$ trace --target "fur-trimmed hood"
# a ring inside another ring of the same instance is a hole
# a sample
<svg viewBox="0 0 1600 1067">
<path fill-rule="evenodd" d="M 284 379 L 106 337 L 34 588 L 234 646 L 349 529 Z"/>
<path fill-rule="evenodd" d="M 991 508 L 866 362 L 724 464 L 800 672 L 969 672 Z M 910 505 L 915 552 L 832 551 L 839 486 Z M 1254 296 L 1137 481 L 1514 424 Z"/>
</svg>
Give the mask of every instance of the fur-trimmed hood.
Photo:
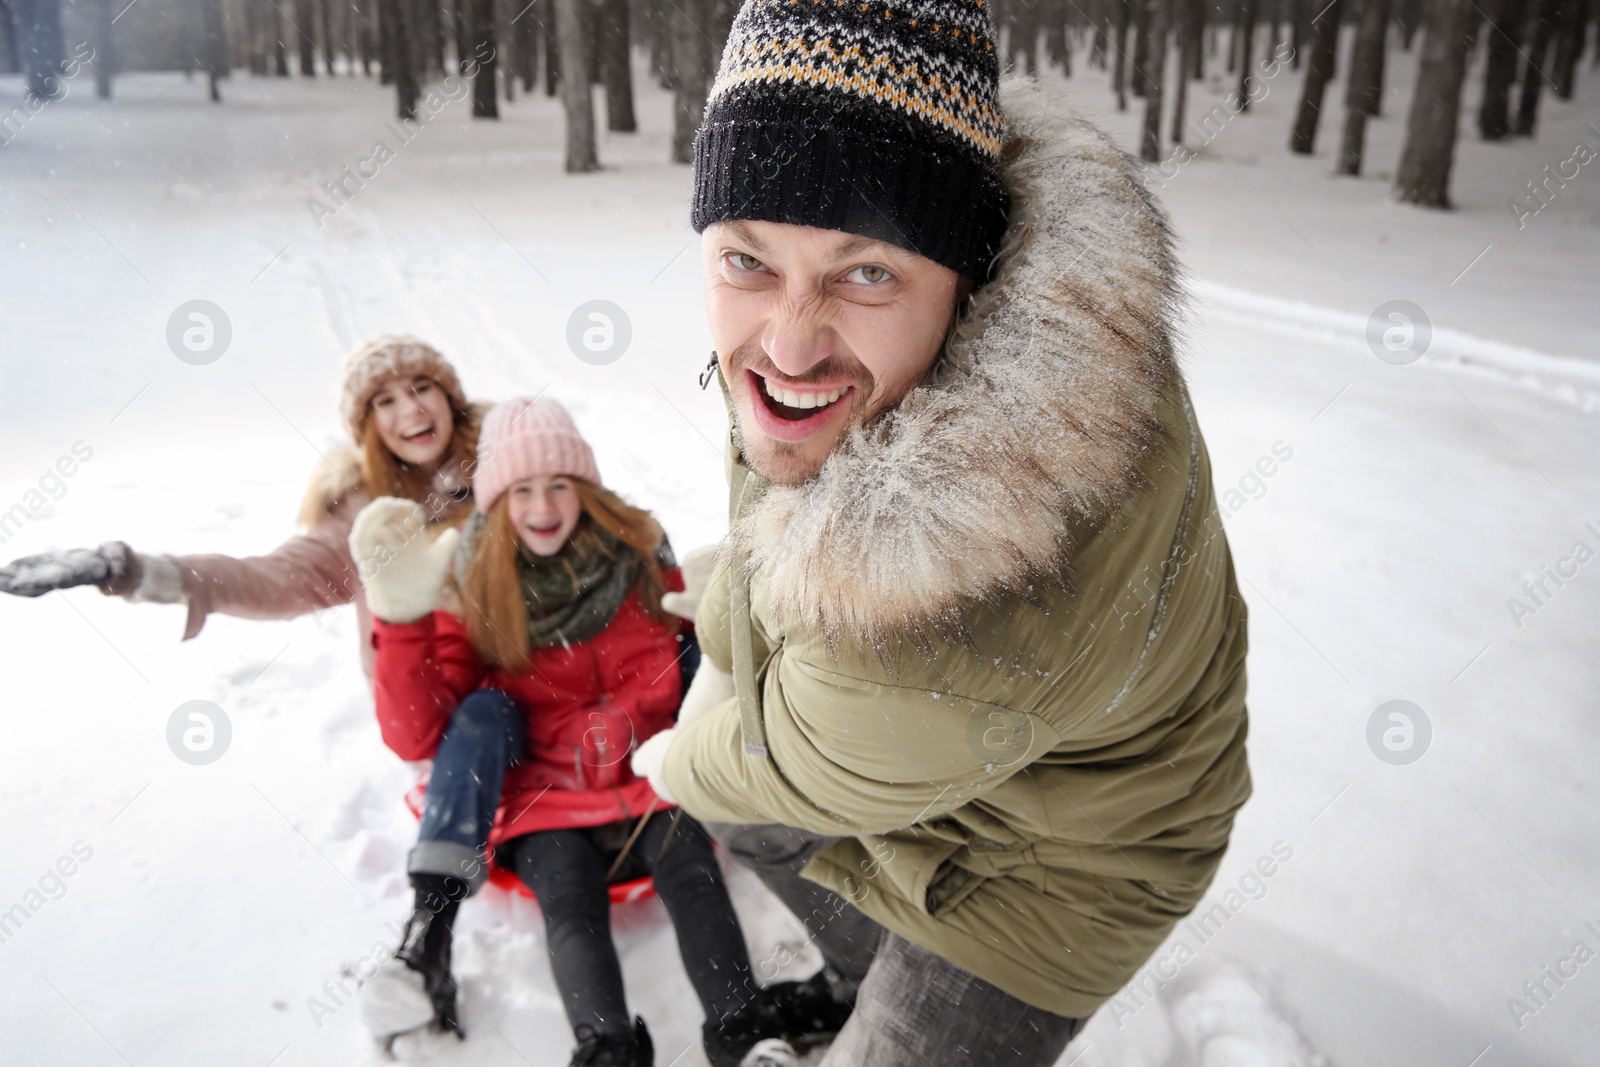
<svg viewBox="0 0 1600 1067">
<path fill-rule="evenodd" d="M 308 528 L 317 523 L 353 492 L 364 489 L 365 483 L 360 454 L 350 448 L 337 448 L 325 457 L 327 461 L 316 465 L 302 500 L 298 518 L 299 525 Z"/>
<path fill-rule="evenodd" d="M 1141 459 L 1168 436 L 1155 410 L 1179 386 L 1175 334 L 1183 313 L 1183 295 L 1167 222 L 1123 150 L 1026 81 L 1013 80 L 1001 90 L 1007 125 L 1004 174 L 1013 206 L 994 278 L 977 292 L 934 371 L 890 413 L 847 436 L 814 479 L 795 487 L 771 486 L 735 522 L 731 545 L 768 589 L 768 601 L 780 624 L 818 626 L 827 636 L 856 635 L 875 642 L 941 620 L 953 622 L 963 601 L 1027 593 L 1033 581 L 1070 579 L 1070 531 L 1100 521 L 1139 486 Z"/>
</svg>

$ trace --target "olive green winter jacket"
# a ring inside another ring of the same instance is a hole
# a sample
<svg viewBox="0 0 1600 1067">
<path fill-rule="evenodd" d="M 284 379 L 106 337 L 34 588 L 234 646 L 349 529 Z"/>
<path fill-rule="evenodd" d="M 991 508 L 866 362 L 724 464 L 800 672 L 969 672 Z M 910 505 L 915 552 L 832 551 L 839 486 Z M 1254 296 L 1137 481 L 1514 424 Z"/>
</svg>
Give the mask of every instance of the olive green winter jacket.
<svg viewBox="0 0 1600 1067">
<path fill-rule="evenodd" d="M 1032 91 L 1007 86 L 1011 226 L 998 268 L 931 374 L 892 413 L 845 439 L 816 478 L 798 487 L 769 486 L 747 468 L 730 438 L 731 536 L 697 617 L 703 654 L 734 675 L 737 697 L 682 728 L 663 765 L 668 791 L 701 819 L 793 825 L 839 838 L 804 870 L 882 924 L 1033 1005 L 1066 1016 L 1085 1016 L 1114 995 L 1204 894 L 1251 788 L 1245 754 L 1246 616 L 1215 504 L 1208 456 L 1173 355 L 1182 299 L 1165 223 L 1125 156 L 1085 123 L 1052 114 Z"/>
</svg>

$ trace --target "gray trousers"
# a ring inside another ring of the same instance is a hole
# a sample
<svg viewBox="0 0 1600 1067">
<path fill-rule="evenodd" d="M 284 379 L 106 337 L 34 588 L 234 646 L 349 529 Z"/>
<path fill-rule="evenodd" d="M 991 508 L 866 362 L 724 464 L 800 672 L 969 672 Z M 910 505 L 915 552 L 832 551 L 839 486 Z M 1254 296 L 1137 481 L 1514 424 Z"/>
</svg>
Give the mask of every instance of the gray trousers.
<svg viewBox="0 0 1600 1067">
<path fill-rule="evenodd" d="M 1087 1020 L 1056 1015 L 1024 1003 L 987 982 L 892 932 L 886 932 L 867 976 L 861 984 L 854 1012 L 822 1060 L 822 1067 L 1053 1067 Z"/>
<path fill-rule="evenodd" d="M 800 871 L 809 859 L 832 840 L 800 829 L 776 825 L 746 825 L 709 822 L 704 825 L 725 851 L 758 877 L 801 921 L 824 959 L 824 968 L 836 997 L 853 1004 L 860 984 L 865 978 L 884 930 L 845 900 L 829 890 L 800 876 Z"/>
<path fill-rule="evenodd" d="M 837 995 L 855 1002 L 855 1011 L 821 1063 L 826 1067 L 1053 1067 L 1087 1020 L 1055 1015 L 1021 1001 L 929 951 L 883 929 L 834 893 L 801 877 L 798 871 L 831 839 L 795 828 L 711 823 L 706 826 L 728 853 L 751 870 L 800 918 L 820 950 Z"/>
</svg>

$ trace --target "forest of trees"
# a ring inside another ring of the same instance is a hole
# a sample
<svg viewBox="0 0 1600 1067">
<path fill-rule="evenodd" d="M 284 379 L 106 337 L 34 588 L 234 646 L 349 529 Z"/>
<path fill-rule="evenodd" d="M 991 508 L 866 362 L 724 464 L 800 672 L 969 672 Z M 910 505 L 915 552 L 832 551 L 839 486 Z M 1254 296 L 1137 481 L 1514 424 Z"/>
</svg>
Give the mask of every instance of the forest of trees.
<svg viewBox="0 0 1600 1067">
<path fill-rule="evenodd" d="M 1393 49 L 1417 52 L 1418 71 L 1394 185 L 1399 200 L 1448 208 L 1450 174 L 1469 72 L 1478 71 L 1477 135 L 1489 141 L 1534 134 L 1543 93 L 1570 100 L 1583 55 L 1600 64 L 1595 29 L 1600 7 L 1589 0 L 990 0 L 1005 64 L 1030 76 L 1053 66 L 1067 76 L 1105 78 L 1119 110 L 1143 101 L 1140 155 L 1150 165 L 1180 163 L 1291 70 L 1298 79 L 1297 104 L 1285 146 L 1294 153 L 1313 154 L 1320 133 L 1333 144 L 1335 173 L 1358 176 L 1363 169 L 1366 124 L 1382 107 L 1386 58 Z M 693 138 L 736 6 L 735 0 L 143 0 L 162 17 L 164 56 L 145 65 L 205 74 L 212 100 L 222 101 L 220 84 L 238 67 L 257 77 L 365 77 L 394 86 L 398 116 L 411 119 L 428 86 L 452 75 L 472 81 L 472 115 L 491 120 L 520 92 L 560 97 L 567 115 L 566 168 L 577 173 L 599 167 L 594 95 L 603 94 L 608 130 L 627 133 L 637 128 L 630 54 L 647 54 L 649 75 L 674 95 L 671 159 L 690 162 Z M 26 74 L 30 95 L 46 101 L 61 94 L 68 63 L 62 0 L 0 0 L 0 68 Z M 108 98 L 119 63 L 119 22 L 129 0 L 79 0 L 77 36 L 92 50 L 97 94 Z M 1234 86 L 1220 105 L 1192 115 L 1188 85 L 1208 76 Z M 1342 68 L 1346 75 L 1343 100 L 1328 99 L 1326 89 Z M 1335 127 L 1321 129 L 1324 109 Z"/>
</svg>

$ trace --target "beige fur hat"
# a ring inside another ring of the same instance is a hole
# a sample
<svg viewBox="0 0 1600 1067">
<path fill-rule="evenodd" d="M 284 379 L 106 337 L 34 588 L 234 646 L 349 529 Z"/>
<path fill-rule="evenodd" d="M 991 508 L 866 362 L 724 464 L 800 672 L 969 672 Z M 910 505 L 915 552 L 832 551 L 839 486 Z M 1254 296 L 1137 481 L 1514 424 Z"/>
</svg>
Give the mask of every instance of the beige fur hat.
<svg viewBox="0 0 1600 1067">
<path fill-rule="evenodd" d="M 359 445 L 364 432 L 371 399 L 386 382 L 396 377 L 424 375 L 436 382 L 447 394 L 453 410 L 467 410 L 468 402 L 454 368 L 436 349 L 417 338 L 406 335 L 381 335 L 366 342 L 350 354 L 345 363 L 341 387 L 340 411 L 353 442 Z"/>
</svg>

